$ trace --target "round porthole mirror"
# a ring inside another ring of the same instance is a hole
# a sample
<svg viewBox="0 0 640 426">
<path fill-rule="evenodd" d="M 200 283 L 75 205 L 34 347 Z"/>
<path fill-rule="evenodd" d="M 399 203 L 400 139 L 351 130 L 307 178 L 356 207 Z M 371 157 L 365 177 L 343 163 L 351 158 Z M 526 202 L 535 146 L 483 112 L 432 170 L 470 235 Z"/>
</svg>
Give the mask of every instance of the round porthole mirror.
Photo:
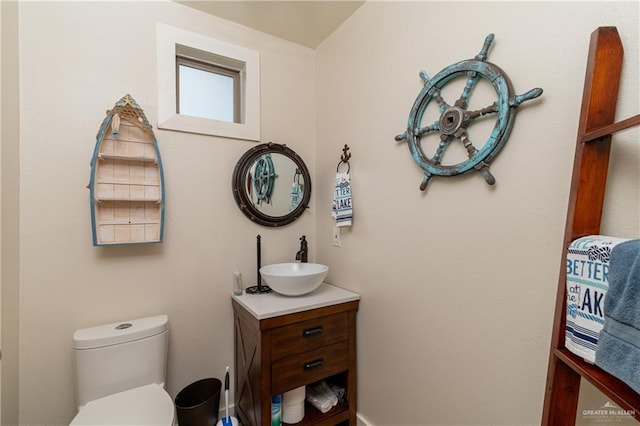
<svg viewBox="0 0 640 426">
<path fill-rule="evenodd" d="M 301 157 L 285 145 L 270 142 L 255 146 L 243 154 L 234 168 L 232 182 L 234 199 L 242 212 L 251 220 L 262 225 L 272 227 L 284 226 L 296 220 L 307 208 L 311 193 L 311 179 L 307 168 Z"/>
</svg>

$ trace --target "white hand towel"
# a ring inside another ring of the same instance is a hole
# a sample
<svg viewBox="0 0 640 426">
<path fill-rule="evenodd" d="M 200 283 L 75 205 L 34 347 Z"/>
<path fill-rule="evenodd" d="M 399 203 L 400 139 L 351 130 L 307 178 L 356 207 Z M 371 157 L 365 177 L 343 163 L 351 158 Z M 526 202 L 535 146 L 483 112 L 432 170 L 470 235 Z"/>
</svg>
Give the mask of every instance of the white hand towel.
<svg viewBox="0 0 640 426">
<path fill-rule="evenodd" d="M 350 174 L 338 172 L 335 178 L 335 187 L 334 192 L 332 216 L 336 221 L 336 227 L 352 226 L 353 211 L 350 181 Z"/>
<path fill-rule="evenodd" d="M 303 189 L 302 184 L 297 182 L 293 182 L 290 193 L 290 200 L 289 211 L 295 210 L 298 206 L 302 199 L 303 193 Z"/>
</svg>

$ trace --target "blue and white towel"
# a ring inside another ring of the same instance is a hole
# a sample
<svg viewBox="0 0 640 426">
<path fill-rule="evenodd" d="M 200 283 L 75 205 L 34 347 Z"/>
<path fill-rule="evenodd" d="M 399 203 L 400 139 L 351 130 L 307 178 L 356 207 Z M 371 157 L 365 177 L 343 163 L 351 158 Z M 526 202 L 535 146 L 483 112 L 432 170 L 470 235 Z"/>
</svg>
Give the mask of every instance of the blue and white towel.
<svg viewBox="0 0 640 426">
<path fill-rule="evenodd" d="M 609 278 L 609 290 L 605 303 L 605 318 L 604 327 L 601 333 L 595 360 L 596 365 L 623 381 L 640 394 L 640 239 L 628 241 L 617 246 L 612 251 Z"/>
<path fill-rule="evenodd" d="M 571 352 L 584 358 L 586 362 L 594 363 L 600 333 L 603 327 L 605 314 L 604 305 L 605 296 L 608 290 L 609 260 L 612 249 L 617 245 L 628 240 L 618 238 L 595 235 L 591 235 L 576 240 L 571 243 L 568 249 L 566 265 L 566 284 L 567 288 L 565 340 L 565 345 Z"/>
<path fill-rule="evenodd" d="M 353 214 L 353 210 L 350 181 L 350 176 L 348 173 L 338 172 L 335 178 L 335 185 L 333 203 L 332 216 L 336 221 L 336 227 L 344 227 L 352 225 Z"/>
<path fill-rule="evenodd" d="M 302 184 L 298 183 L 299 182 L 294 181 L 291 188 L 290 195 L 290 201 L 289 210 L 290 212 L 296 209 L 300 203 L 302 199 L 304 190 Z"/>
</svg>

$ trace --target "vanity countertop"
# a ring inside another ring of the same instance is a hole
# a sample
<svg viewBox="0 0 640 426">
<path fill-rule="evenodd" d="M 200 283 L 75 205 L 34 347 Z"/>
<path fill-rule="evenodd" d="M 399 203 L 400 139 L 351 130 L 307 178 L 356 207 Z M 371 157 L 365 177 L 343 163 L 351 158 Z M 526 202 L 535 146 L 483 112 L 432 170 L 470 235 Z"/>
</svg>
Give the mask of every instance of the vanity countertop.
<svg viewBox="0 0 640 426">
<path fill-rule="evenodd" d="M 359 300 L 361 295 L 327 283 L 323 283 L 314 291 L 305 295 L 292 297 L 281 295 L 273 291 L 265 294 L 244 294 L 239 296 L 233 295 L 231 297 L 250 312 L 256 319 L 260 320 L 307 310 L 324 307 L 347 302 Z"/>
</svg>

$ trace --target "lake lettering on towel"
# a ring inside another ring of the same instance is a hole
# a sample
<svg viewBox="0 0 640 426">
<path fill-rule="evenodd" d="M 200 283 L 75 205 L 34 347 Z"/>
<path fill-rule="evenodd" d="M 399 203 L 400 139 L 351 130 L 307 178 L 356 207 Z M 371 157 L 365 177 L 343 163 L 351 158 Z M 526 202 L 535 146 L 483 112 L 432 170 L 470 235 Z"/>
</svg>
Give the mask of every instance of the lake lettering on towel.
<svg viewBox="0 0 640 426">
<path fill-rule="evenodd" d="M 617 238 L 602 236 L 587 236 L 573 241 L 567 251 L 566 270 L 566 312 L 565 345 L 571 352 L 581 356 L 587 361 L 593 363 L 595 359 L 595 351 L 604 322 L 604 303 L 608 289 L 609 261 L 612 248 L 622 240 Z"/>
<path fill-rule="evenodd" d="M 339 210 L 347 209 L 351 209 L 353 207 L 351 206 L 350 187 L 348 186 L 340 187 L 336 187 L 335 192 L 336 208 Z"/>
<path fill-rule="evenodd" d="M 600 318 L 604 318 L 604 314 L 602 310 L 603 302 L 603 297 L 606 291 L 603 291 L 596 288 L 576 284 L 568 286 L 567 302 L 577 304 L 580 310 L 589 314 L 598 316 Z M 592 282 L 599 282 L 606 286 L 608 282 L 608 273 L 609 265 L 601 262 L 578 259 L 567 259 L 567 276 L 578 277 L 582 279 L 586 279 Z M 581 295 L 580 293 L 581 287 L 583 290 Z"/>
</svg>

